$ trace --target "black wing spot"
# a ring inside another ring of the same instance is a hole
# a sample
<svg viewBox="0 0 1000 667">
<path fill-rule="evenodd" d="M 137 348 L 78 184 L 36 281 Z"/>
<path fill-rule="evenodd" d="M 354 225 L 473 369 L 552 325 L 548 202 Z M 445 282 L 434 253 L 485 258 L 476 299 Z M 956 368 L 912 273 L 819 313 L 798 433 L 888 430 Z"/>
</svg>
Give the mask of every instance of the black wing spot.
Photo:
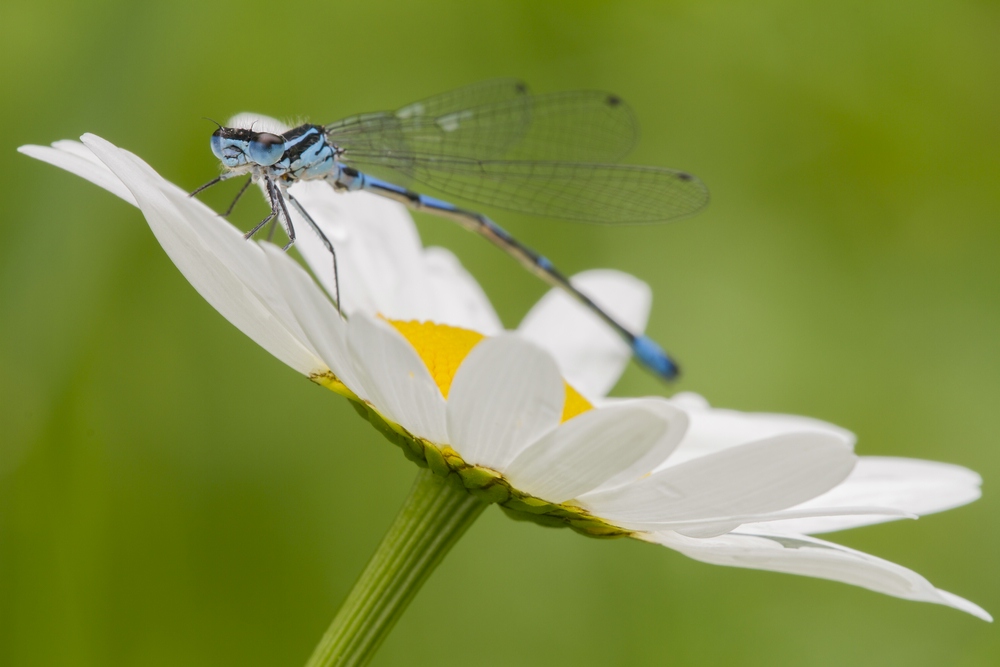
<svg viewBox="0 0 1000 667">
<path fill-rule="evenodd" d="M 693 175 L 685 172 L 678 172 L 676 175 L 679 180 L 686 181 L 690 181 L 694 180 Z"/>
<path fill-rule="evenodd" d="M 606 102 L 609 106 L 614 107 L 619 105 L 622 103 L 622 99 L 615 95 L 610 95 L 606 98 Z"/>
<path fill-rule="evenodd" d="M 526 84 L 522 82 L 518 82 L 515 86 L 516 92 L 523 94 L 527 93 L 528 90 Z"/>
</svg>

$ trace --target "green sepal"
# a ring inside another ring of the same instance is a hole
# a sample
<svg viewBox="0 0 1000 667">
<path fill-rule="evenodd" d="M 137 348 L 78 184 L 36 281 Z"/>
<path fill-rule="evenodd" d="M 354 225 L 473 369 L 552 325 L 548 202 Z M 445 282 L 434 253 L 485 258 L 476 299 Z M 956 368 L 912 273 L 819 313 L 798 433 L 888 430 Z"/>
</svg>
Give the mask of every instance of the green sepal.
<svg viewBox="0 0 1000 667">
<path fill-rule="evenodd" d="M 467 491 L 467 490 L 459 474 L 455 472 L 450 472 L 447 477 L 446 481 L 456 488 L 462 489 Z"/>
<path fill-rule="evenodd" d="M 500 474 L 490 469 L 477 466 L 467 466 L 457 470 L 467 488 L 472 489 L 480 489 L 494 484 L 503 479 Z"/>
<path fill-rule="evenodd" d="M 506 503 L 506 507 L 514 511 L 536 515 L 546 514 L 556 509 L 557 506 L 533 497 L 528 496 L 526 497 L 513 497 Z"/>
<path fill-rule="evenodd" d="M 506 505 L 500 505 L 500 509 L 510 518 L 516 521 L 529 522 L 545 527 L 558 528 L 567 528 L 570 526 L 563 520 L 558 518 L 545 515 L 532 514 L 518 511 L 513 509 Z"/>
<path fill-rule="evenodd" d="M 448 476 L 452 471 L 441 452 L 435 447 L 429 443 L 424 443 L 424 453 L 428 466 L 433 472 L 439 476 L 444 477 Z"/>
<path fill-rule="evenodd" d="M 630 532 L 616 526 L 611 525 L 598 519 L 589 518 L 587 519 L 577 519 L 569 520 L 569 526 L 577 532 L 591 537 L 602 538 L 615 538 L 629 536 Z"/>
<path fill-rule="evenodd" d="M 410 448 L 406 446 L 401 446 L 402 450 L 405 457 L 409 460 L 415 463 L 422 468 L 427 468 L 428 464 L 425 458 L 415 452 Z"/>
<path fill-rule="evenodd" d="M 450 468 L 456 470 L 466 465 L 464 461 L 454 450 L 447 446 L 445 446 L 441 451 L 443 457 Z"/>
<path fill-rule="evenodd" d="M 510 493 L 507 486 L 503 484 L 497 484 L 481 488 L 468 489 L 471 494 L 483 501 L 489 503 L 503 503 L 509 499 Z"/>
<path fill-rule="evenodd" d="M 359 401 L 355 400 L 349 400 L 349 403 L 354 410 L 365 420 L 369 420 L 368 410 L 367 406 L 363 403 Z"/>
</svg>

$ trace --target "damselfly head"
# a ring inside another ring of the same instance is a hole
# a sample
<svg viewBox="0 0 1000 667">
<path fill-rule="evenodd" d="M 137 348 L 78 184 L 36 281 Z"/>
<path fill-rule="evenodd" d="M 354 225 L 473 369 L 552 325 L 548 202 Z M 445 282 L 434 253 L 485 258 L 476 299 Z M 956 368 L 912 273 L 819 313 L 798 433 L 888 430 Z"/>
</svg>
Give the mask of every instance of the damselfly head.
<svg viewBox="0 0 1000 667">
<path fill-rule="evenodd" d="M 265 132 L 255 132 L 251 129 L 227 127 L 221 127 L 212 133 L 210 145 L 213 153 L 226 167 L 235 168 L 253 165 L 270 166 L 279 161 L 284 152 L 284 138 L 276 134 Z"/>
</svg>

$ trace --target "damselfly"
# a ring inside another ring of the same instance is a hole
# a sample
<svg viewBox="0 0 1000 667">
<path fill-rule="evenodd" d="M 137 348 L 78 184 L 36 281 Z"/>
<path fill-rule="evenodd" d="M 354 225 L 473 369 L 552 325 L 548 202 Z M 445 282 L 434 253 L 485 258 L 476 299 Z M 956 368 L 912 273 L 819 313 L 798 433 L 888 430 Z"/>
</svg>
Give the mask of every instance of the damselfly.
<svg viewBox="0 0 1000 667">
<path fill-rule="evenodd" d="M 270 204 L 271 212 L 245 235 L 248 239 L 269 223 L 282 222 L 289 239 L 286 249 L 296 241 L 286 201 L 311 225 L 333 257 L 337 301 L 340 305 L 335 249 L 311 216 L 287 190 L 297 181 L 324 180 L 341 192 L 365 190 L 453 221 L 489 240 L 545 281 L 568 292 L 608 324 L 629 344 L 637 361 L 665 380 L 677 377 L 678 367 L 659 345 L 646 336 L 631 331 L 571 284 L 550 260 L 521 243 L 486 216 L 406 188 L 410 181 L 470 202 L 535 215 L 581 222 L 614 224 L 663 222 L 692 214 L 706 205 L 709 195 L 701 182 L 689 173 L 662 168 L 613 164 L 630 150 L 638 135 L 633 111 L 617 96 L 591 90 L 532 95 L 521 81 L 502 79 L 478 83 L 405 106 L 395 111 L 359 114 L 328 125 L 303 124 L 280 135 L 246 128 L 220 126 L 212 135 L 211 148 L 226 169 L 222 175 L 194 191 L 193 195 L 218 182 L 243 175 L 250 176 L 224 215 L 230 212 L 252 181 L 262 184 Z"/>
</svg>

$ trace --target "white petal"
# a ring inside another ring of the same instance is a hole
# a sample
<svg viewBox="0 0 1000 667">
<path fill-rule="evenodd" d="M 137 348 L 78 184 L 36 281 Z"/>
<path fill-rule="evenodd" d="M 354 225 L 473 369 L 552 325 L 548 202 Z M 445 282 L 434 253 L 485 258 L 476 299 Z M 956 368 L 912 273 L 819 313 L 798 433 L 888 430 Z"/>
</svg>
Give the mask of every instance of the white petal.
<svg viewBox="0 0 1000 667">
<path fill-rule="evenodd" d="M 355 372 L 367 398 L 381 414 L 404 427 L 413 434 L 439 444 L 448 443 L 445 422 L 445 402 L 440 390 L 414 348 L 406 339 L 387 323 L 356 313 L 349 321 L 347 338 L 349 347 L 355 359 Z"/>
<path fill-rule="evenodd" d="M 828 492 L 795 508 L 807 510 L 817 507 L 841 507 L 855 505 L 866 505 L 892 508 L 910 515 L 924 515 L 942 511 L 970 503 L 980 497 L 981 476 L 966 468 L 951 464 L 913 459 L 886 457 L 861 457 L 847 480 Z M 889 521 L 899 517 L 888 515 L 875 516 L 821 516 L 784 521 L 773 525 L 754 527 L 763 530 L 775 528 L 785 531 L 810 534 L 828 532 Z"/>
<path fill-rule="evenodd" d="M 593 489 L 593 493 L 612 489 L 622 485 L 631 483 L 648 475 L 659 467 L 663 461 L 670 457 L 682 441 L 689 424 L 689 419 L 686 411 L 679 410 L 667 400 L 657 397 L 635 399 L 626 399 L 614 404 L 640 404 L 656 412 L 670 421 L 670 430 L 664 437 L 658 440 L 645 456 Z"/>
<path fill-rule="evenodd" d="M 638 529 L 648 523 L 718 519 L 731 516 L 773 512 L 791 507 L 825 492 L 846 478 L 854 464 L 855 458 L 849 446 L 841 437 L 821 432 L 805 432 L 781 435 L 717 452 L 679 465 L 666 468 L 626 486 L 582 496 L 577 502 L 591 511 L 624 527 Z"/>
<path fill-rule="evenodd" d="M 171 259 L 200 294 L 234 325 L 283 362 L 304 374 L 325 372 L 327 368 L 307 339 L 278 293 L 262 250 L 255 244 L 243 241 L 240 232 L 217 216 L 209 209 L 157 175 L 150 167 L 129 152 L 120 149 L 94 135 L 84 135 L 83 141 L 121 180 L 135 197 L 153 232 Z"/>
<path fill-rule="evenodd" d="M 300 182 L 289 190 L 322 230 L 337 252 L 341 299 L 345 312 L 379 313 L 388 318 L 397 320 L 426 319 L 431 288 L 425 274 L 423 252 L 416 228 L 409 214 L 401 204 L 367 192 L 338 193 L 326 182 Z M 296 246 L 328 293 L 334 294 L 333 264 L 331 255 L 304 218 L 292 207 L 290 211 L 298 237 Z"/>
<path fill-rule="evenodd" d="M 428 279 L 428 288 L 432 309 L 422 317 L 440 323 L 477 331 L 489 336 L 497 335 L 503 331 L 503 327 L 489 300 L 478 283 L 465 269 L 451 251 L 438 247 L 429 247 L 424 252 L 424 270 Z"/>
<path fill-rule="evenodd" d="M 262 243 L 281 293 L 291 309 L 307 338 L 338 379 L 364 398 L 354 368 L 347 342 L 347 325 L 328 298 L 305 271 L 281 249 L 269 243 Z"/>
<path fill-rule="evenodd" d="M 27 145 L 17 148 L 21 153 L 56 166 L 81 177 L 109 191 L 132 205 L 137 206 L 135 198 L 125 185 L 108 167 L 98 160 L 88 148 L 79 142 L 63 140 L 53 143 L 52 147 Z"/>
<path fill-rule="evenodd" d="M 651 535 L 647 539 L 676 550 L 694 559 L 714 564 L 790 573 L 839 581 L 901 598 L 947 605 L 989 621 L 993 618 L 977 605 L 934 587 L 924 578 L 911 570 L 882 559 L 832 543 L 803 535 L 741 531 L 709 539 L 689 538 L 670 532 Z"/>
<path fill-rule="evenodd" d="M 518 329 L 519 334 L 550 352 L 556 359 L 563 375 L 569 384 L 586 396 L 594 398 L 606 395 L 618 380 L 632 355 L 629 346 L 597 316 L 560 289 L 552 289 L 526 315 Z M 570 278 L 573 284 L 635 333 L 643 333 L 647 322 L 652 298 L 648 285 L 633 276 L 617 271 L 603 269 L 583 272 Z"/>
<path fill-rule="evenodd" d="M 710 403 L 702 396 L 696 392 L 688 391 L 684 391 L 671 396 L 669 400 L 683 408 L 690 410 L 706 410 L 711 408 Z"/>
<path fill-rule="evenodd" d="M 915 520 L 918 516 L 894 509 L 874 506 L 864 506 L 846 507 L 819 507 L 808 509 L 795 508 L 762 514 L 739 514 L 723 517 L 719 517 L 709 521 L 699 520 L 642 524 L 642 530 L 655 532 L 674 531 L 689 537 L 712 537 L 728 533 L 742 526 L 744 530 L 755 530 L 761 527 L 779 526 L 787 520 L 805 519 L 816 517 L 839 517 L 870 516 L 889 517 L 882 520 L 909 518 Z"/>
<path fill-rule="evenodd" d="M 810 431 L 834 435 L 853 445 L 856 439 L 850 431 L 821 420 L 787 414 L 754 413 L 708 407 L 702 398 L 696 394 L 684 393 L 670 399 L 688 412 L 691 422 L 687 433 L 681 444 L 667 462 L 666 466 L 676 465 L 692 459 L 746 443 L 782 434 Z"/>
<path fill-rule="evenodd" d="M 505 474 L 515 488 L 552 502 L 560 503 L 600 487 L 610 487 L 634 480 L 650 471 L 669 454 L 680 440 L 687 423 L 685 414 L 662 399 L 639 399 L 588 411 L 565 422 L 520 453 L 507 468 Z"/>
<path fill-rule="evenodd" d="M 447 413 L 448 431 L 453 446 L 467 462 L 482 465 L 503 472 L 508 464 L 520 451 L 559 425 L 565 397 L 564 385 L 555 362 L 551 356 L 536 346 L 510 334 L 483 340 L 470 352 L 457 371 L 450 388 Z"/>
</svg>

